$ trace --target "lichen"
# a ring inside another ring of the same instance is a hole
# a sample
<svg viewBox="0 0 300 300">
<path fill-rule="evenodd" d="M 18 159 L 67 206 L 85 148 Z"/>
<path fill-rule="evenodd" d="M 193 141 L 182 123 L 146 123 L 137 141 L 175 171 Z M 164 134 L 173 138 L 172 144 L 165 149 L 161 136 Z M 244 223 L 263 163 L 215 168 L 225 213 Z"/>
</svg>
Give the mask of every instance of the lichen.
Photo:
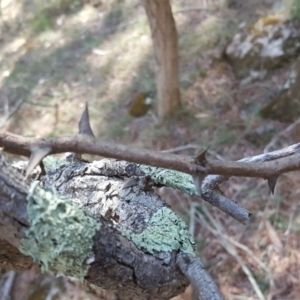
<svg viewBox="0 0 300 300">
<path fill-rule="evenodd" d="M 195 244 L 190 235 L 184 222 L 170 209 L 166 207 L 163 207 L 153 214 L 151 218 L 148 223 L 147 229 L 145 229 L 141 234 L 136 234 L 128 232 L 124 232 L 123 235 L 129 239 L 139 248 L 147 251 L 152 254 L 154 251 L 163 252 L 169 252 L 174 250 L 186 253 L 195 254 Z"/>
<path fill-rule="evenodd" d="M 46 170 L 50 171 L 48 170 L 54 170 L 58 168 L 62 162 L 61 159 L 60 159 L 57 157 L 49 155 L 50 156 L 46 156 L 43 160 L 44 165 L 46 169 Z"/>
<path fill-rule="evenodd" d="M 99 222 L 88 212 L 85 209 L 58 195 L 56 190 L 46 191 L 39 187 L 36 183 L 32 183 L 30 191 L 27 197 L 27 207 L 28 219 L 30 223 L 30 228 L 25 231 L 25 236 L 21 241 L 21 252 L 32 257 L 34 261 L 40 263 L 42 271 L 50 271 L 54 273 L 61 273 L 67 276 L 73 276 L 82 281 L 87 273 L 88 266 L 83 263 L 85 259 L 91 256 L 93 243 L 93 237 L 100 228 Z"/>
<path fill-rule="evenodd" d="M 140 165 L 140 169 L 146 174 L 144 175 L 150 175 L 152 179 L 154 182 L 178 189 L 190 195 L 194 195 L 198 196 L 199 195 L 197 191 L 191 175 L 182 172 L 160 168 L 143 165 Z"/>
</svg>

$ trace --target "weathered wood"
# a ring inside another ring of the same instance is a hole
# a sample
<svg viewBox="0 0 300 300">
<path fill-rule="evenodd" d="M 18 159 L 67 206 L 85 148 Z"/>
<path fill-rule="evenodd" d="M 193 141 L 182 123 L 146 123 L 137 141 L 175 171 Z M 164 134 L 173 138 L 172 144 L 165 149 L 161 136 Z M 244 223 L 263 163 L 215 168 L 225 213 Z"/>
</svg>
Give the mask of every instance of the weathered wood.
<svg viewBox="0 0 300 300">
<path fill-rule="evenodd" d="M 40 233 L 34 227 L 35 222 L 39 226 L 40 218 L 45 223 L 50 212 L 46 211 L 44 197 L 48 198 L 56 188 L 58 195 L 56 195 L 57 207 L 62 206 L 59 211 L 63 216 L 65 208 L 71 211 L 74 207 L 89 211 L 86 217 L 97 221 L 101 226 L 91 238 L 92 242 L 92 253 L 87 257 L 83 259 L 82 268 L 88 270 L 84 274 L 84 281 L 109 289 L 116 290 L 120 299 L 130 299 L 134 297 L 141 299 L 168 299 L 184 291 L 187 286 L 188 282 L 177 266 L 176 261 L 177 256 L 184 243 L 189 243 L 187 235 L 176 242 L 176 232 L 174 232 L 174 245 L 168 241 L 168 228 L 165 228 L 165 245 L 161 240 L 154 241 L 152 245 L 145 243 L 138 244 L 138 236 L 150 228 L 147 222 L 159 211 L 168 210 L 168 214 L 172 214 L 165 203 L 153 192 L 151 183 L 148 179 L 138 178 L 131 183 L 125 180 L 128 175 L 140 174 L 139 170 L 127 164 L 119 164 L 119 169 L 113 166 L 113 161 L 105 160 L 101 162 L 87 163 L 70 159 L 59 165 L 55 164 L 51 167 L 51 163 L 45 163 L 47 175 L 42 177 L 40 183 L 46 190 L 51 187 L 52 192 L 45 192 L 38 186 L 33 188 L 30 180 L 25 181 L 23 175 L 14 168 L 5 162 L 1 154 L 0 159 L 0 211 L 1 215 L 0 236 L 1 241 L 0 266 L 6 269 L 25 270 L 33 266 L 54 272 L 62 272 L 66 275 L 78 276 L 77 270 L 68 265 L 67 261 L 81 262 L 82 257 L 76 258 L 70 249 L 64 248 L 64 241 L 55 236 L 51 238 L 54 251 L 61 247 L 58 257 L 47 257 L 48 253 L 40 253 L 43 249 L 33 247 L 34 239 L 30 240 L 30 232 L 36 233 L 37 247 L 49 240 L 42 240 L 44 233 L 47 237 L 46 231 Z M 69 225 L 62 229 L 64 235 L 72 231 L 68 226 L 73 226 L 70 222 L 74 216 L 68 216 Z M 28 207 L 29 201 L 42 215 L 32 217 L 33 209 Z M 34 250 L 32 259 L 23 253 L 32 251 L 31 246 Z M 69 236 L 71 240 L 76 238 L 77 231 L 73 233 L 75 237 Z M 52 232 L 60 228 L 51 228 Z"/>
</svg>

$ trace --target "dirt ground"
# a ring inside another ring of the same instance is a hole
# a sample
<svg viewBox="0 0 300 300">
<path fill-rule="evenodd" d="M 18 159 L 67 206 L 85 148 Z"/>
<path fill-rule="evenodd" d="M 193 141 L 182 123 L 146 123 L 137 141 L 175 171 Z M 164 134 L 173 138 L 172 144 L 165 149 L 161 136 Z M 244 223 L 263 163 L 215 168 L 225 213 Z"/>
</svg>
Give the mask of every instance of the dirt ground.
<svg viewBox="0 0 300 300">
<path fill-rule="evenodd" d="M 172 1 L 179 36 L 180 62 L 180 80 L 183 108 L 173 117 L 158 125 L 155 108 L 142 118 L 132 118 L 128 113 L 129 104 L 137 92 L 155 91 L 155 63 L 147 20 L 140 0 L 81 1 L 59 0 L 48 1 L 36 0 L 1 0 L 0 72 L 0 128 L 20 135 L 36 137 L 57 136 L 77 132 L 77 124 L 86 100 L 89 104 L 92 127 L 97 137 L 122 143 L 157 150 L 173 149 L 185 145 L 182 154 L 194 155 L 195 150 L 209 148 L 209 155 L 214 158 L 236 159 L 283 147 L 298 141 L 300 128 L 297 122 L 289 130 L 285 130 L 290 124 L 260 119 L 257 113 L 277 85 L 284 83 L 288 76 L 290 65 L 269 73 L 263 81 L 243 86 L 235 76 L 230 66 L 222 57 L 223 49 L 243 22 L 248 26 L 252 24 L 261 16 L 271 13 L 278 8 L 275 1 L 211 0 Z M 176 212 L 186 221 L 197 243 L 200 255 L 207 269 L 219 285 L 226 299 L 238 300 L 242 299 L 295 300 L 300 299 L 300 211 L 299 206 L 300 182 L 299 171 L 280 176 L 274 196 L 269 193 L 266 181 L 259 179 L 231 178 L 222 188 L 228 197 L 237 201 L 253 213 L 252 222 L 246 226 L 242 225 L 200 200 L 166 188 L 161 190 L 162 195 Z M 190 288 L 185 295 L 179 296 L 175 299 L 190 299 Z M 93 299 L 81 297 L 77 295 L 77 299 Z"/>
</svg>

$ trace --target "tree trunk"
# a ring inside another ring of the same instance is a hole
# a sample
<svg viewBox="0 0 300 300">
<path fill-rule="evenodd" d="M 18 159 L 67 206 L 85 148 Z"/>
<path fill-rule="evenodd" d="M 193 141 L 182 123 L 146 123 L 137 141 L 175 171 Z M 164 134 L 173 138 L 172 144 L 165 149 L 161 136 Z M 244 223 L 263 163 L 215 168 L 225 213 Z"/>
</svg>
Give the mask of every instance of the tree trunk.
<svg viewBox="0 0 300 300">
<path fill-rule="evenodd" d="M 180 105 L 179 77 L 178 79 L 179 67 L 177 35 L 176 27 L 169 0 L 144 0 L 144 6 L 146 11 L 152 34 L 153 46 L 158 68 L 156 75 L 158 102 L 158 115 L 162 118 L 173 113 Z"/>
</svg>

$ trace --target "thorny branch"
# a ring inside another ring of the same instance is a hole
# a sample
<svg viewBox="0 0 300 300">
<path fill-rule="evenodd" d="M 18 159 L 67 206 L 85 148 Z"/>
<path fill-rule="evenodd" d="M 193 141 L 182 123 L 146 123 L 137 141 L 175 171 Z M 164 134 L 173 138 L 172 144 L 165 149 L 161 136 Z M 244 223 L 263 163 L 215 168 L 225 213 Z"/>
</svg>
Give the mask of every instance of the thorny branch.
<svg viewBox="0 0 300 300">
<path fill-rule="evenodd" d="M 90 126 L 87 106 L 79 123 L 79 134 L 56 138 L 45 138 L 37 139 L 27 138 L 4 132 L 0 132 L 0 145 L 5 151 L 30 157 L 26 172 L 27 177 L 39 163 L 43 167 L 42 159 L 49 154 L 69 152 L 75 153 L 75 158 L 84 153 L 104 156 L 135 163 L 141 174 L 150 175 L 156 184 L 169 185 L 169 182 L 163 179 L 169 176 L 177 175 L 177 180 L 172 186 L 183 190 L 189 194 L 201 196 L 204 200 L 217 207 L 244 224 L 249 220 L 250 213 L 233 201 L 221 194 L 218 187 L 231 176 L 261 177 L 268 180 L 270 191 L 274 192 L 277 179 L 281 173 L 300 169 L 300 143 L 289 146 L 279 150 L 251 157 L 246 157 L 236 162 L 206 159 L 206 150 L 195 157 L 191 157 L 128 147 L 110 142 L 97 140 Z M 198 292 L 200 299 L 223 299 L 211 278 L 204 271 L 201 261 L 182 254 L 178 259 L 177 264 L 193 285 Z M 192 175 L 192 177 L 187 176 L 183 173 Z"/>
<path fill-rule="evenodd" d="M 73 199 L 69 203 L 80 203 L 81 210 L 87 209 L 91 213 L 90 217 L 94 218 L 102 224 L 94 236 L 88 235 L 94 242 L 91 250 L 93 255 L 83 262 L 89 266 L 85 281 L 107 288 L 111 288 L 118 282 L 118 292 L 129 297 L 133 295 L 141 299 L 167 299 L 183 291 L 187 284 L 184 276 L 189 279 L 201 296 L 201 300 L 219 300 L 223 299 L 216 285 L 203 267 L 201 260 L 193 254 L 187 255 L 179 250 L 166 251 L 162 248 L 156 249 L 155 253 L 138 249 L 127 234 L 128 239 L 124 237 L 124 229 L 132 228 L 134 232 L 141 229 L 151 214 L 159 209 L 168 206 L 154 192 L 148 182 L 141 182 L 136 178 L 135 185 L 121 179 L 140 174 L 133 164 L 130 165 L 126 162 L 105 159 L 91 163 L 73 159 L 71 155 L 60 164 L 56 165 L 52 160 L 45 162 L 48 176 L 42 176 L 40 182 L 46 192 L 51 186 L 60 196 Z M 49 226 L 45 215 L 64 205 L 64 198 L 59 199 L 59 206 L 56 199 L 49 198 L 49 194 L 40 193 L 33 203 L 38 209 L 37 219 L 32 220 L 27 217 L 33 213 L 28 213 L 28 202 L 37 188 L 36 184 L 29 187 L 30 179 L 26 181 L 22 173 L 22 163 L 17 167 L 13 167 L 6 162 L 0 152 L 0 243 L 3 238 L 8 244 L 1 245 L 2 263 L 10 263 L 14 260 L 10 255 L 9 245 L 13 244 L 18 250 L 28 237 L 25 232 L 36 225 L 40 219 Z M 80 260 L 69 245 L 65 248 L 66 242 L 64 237 L 78 236 L 78 232 L 61 236 L 51 235 L 40 223 L 36 226 L 43 237 L 34 235 L 34 239 L 42 248 L 36 248 L 31 240 L 28 247 L 34 251 L 25 253 L 31 255 L 40 266 L 45 266 L 55 273 L 59 270 L 66 275 L 74 275 L 74 271 L 70 271 L 70 266 L 62 270 L 57 267 L 65 266 L 62 256 L 58 265 L 52 260 L 47 260 L 50 249 L 60 249 L 58 253 L 69 256 L 67 261 L 73 257 Z M 55 232 L 63 227 L 58 226 L 63 219 L 70 220 L 62 231 L 73 230 L 75 226 L 71 222 L 74 218 L 83 222 L 74 211 L 66 218 L 63 213 L 72 210 L 72 204 L 68 204 L 68 208 L 59 209 L 59 223 L 54 222 L 52 218 L 50 223 L 56 225 L 50 230 Z M 24 255 L 24 247 L 23 252 L 18 254 L 18 259 L 23 261 L 28 259 Z M 48 199 L 52 204 L 49 210 L 41 203 L 47 203 Z M 77 242 L 73 246 L 77 249 L 81 245 Z M 166 239 L 166 228 L 163 232 L 163 238 Z M 22 263 L 22 268 L 26 269 L 27 264 Z M 89 254 L 86 244 L 83 249 Z M 76 185 L 76 195 L 72 194 Z M 84 225 L 84 232 L 89 229 Z"/>
<path fill-rule="evenodd" d="M 271 192 L 274 192 L 277 179 L 282 173 L 300 169 L 300 143 L 295 144 L 275 151 L 251 157 L 246 157 L 238 161 L 226 161 L 207 159 L 205 155 L 206 151 L 195 157 L 191 157 L 136 148 L 96 139 L 90 126 L 87 106 L 79 123 L 79 134 L 54 138 L 28 138 L 16 135 L 6 132 L 0 132 L 0 145 L 6 152 L 31 157 L 27 168 L 26 175 L 28 176 L 32 171 L 41 161 L 47 155 L 67 152 L 71 152 L 79 154 L 90 154 L 113 158 L 150 166 L 173 170 L 192 175 L 196 188 L 192 193 L 199 195 L 206 201 L 220 209 L 245 225 L 249 221 L 250 213 L 234 201 L 230 200 L 220 193 L 218 186 L 232 176 L 257 177 L 267 179 Z"/>
<path fill-rule="evenodd" d="M 98 140 L 88 136 L 80 134 L 53 138 L 28 138 L 16 135 L 6 132 L 0 132 L 0 145 L 5 151 L 10 153 L 29 157 L 35 149 L 39 149 L 49 148 L 48 155 L 68 152 L 72 152 L 80 154 L 89 154 L 112 158 L 169 169 L 175 170 L 193 175 L 204 174 L 215 174 L 227 176 L 257 177 L 262 178 L 267 178 L 287 172 L 298 170 L 300 169 L 300 156 L 295 154 L 300 154 L 300 143 L 292 145 L 283 149 L 260 155 L 260 160 L 252 160 L 248 158 L 236 161 L 205 160 L 201 165 L 192 157 L 182 155 L 166 154 L 150 150 L 131 147 L 106 141 Z"/>
</svg>

